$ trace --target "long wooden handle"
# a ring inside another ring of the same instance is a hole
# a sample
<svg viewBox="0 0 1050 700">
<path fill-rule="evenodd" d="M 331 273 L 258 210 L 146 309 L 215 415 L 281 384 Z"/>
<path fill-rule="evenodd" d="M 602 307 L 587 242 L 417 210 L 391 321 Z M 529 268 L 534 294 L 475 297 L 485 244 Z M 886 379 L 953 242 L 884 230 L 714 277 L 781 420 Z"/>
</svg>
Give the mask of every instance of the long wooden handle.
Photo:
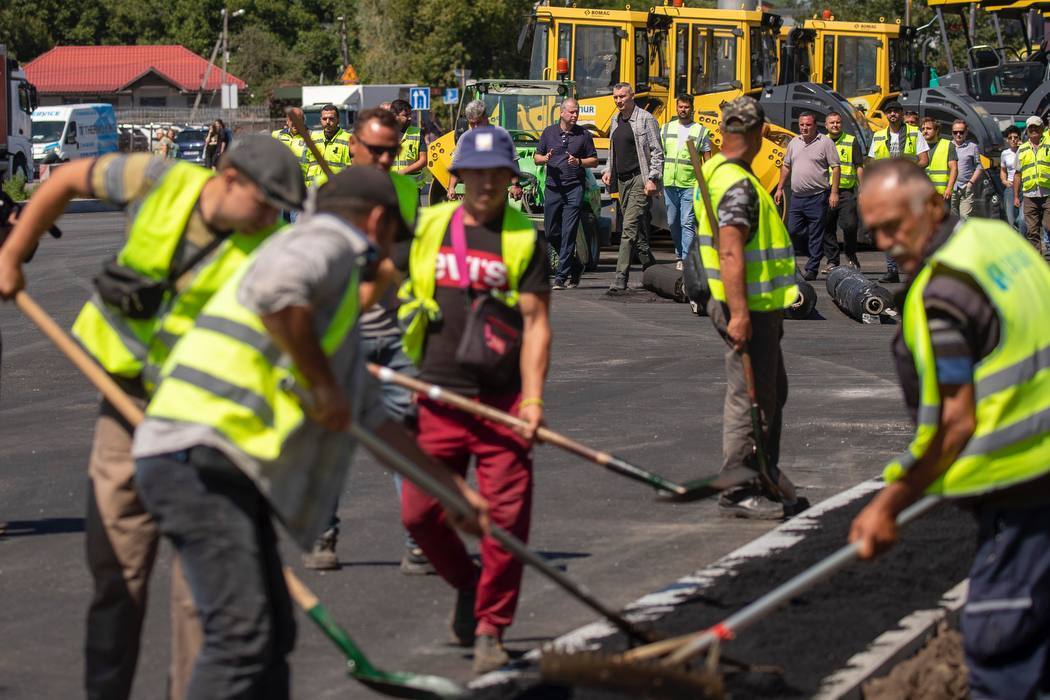
<svg viewBox="0 0 1050 700">
<path fill-rule="evenodd" d="M 702 171 L 702 163 L 694 141 L 687 139 L 687 147 L 701 197 L 704 206 L 712 236 L 713 246 L 717 251 L 719 247 L 719 227 L 717 215 L 714 209 L 707 184 Z"/>
<path fill-rule="evenodd" d="M 291 568 L 287 566 L 283 568 L 283 573 L 286 585 L 292 598 L 296 603 L 304 612 L 308 612 L 320 603 L 317 596 L 296 576 Z"/>
<path fill-rule="evenodd" d="M 303 139 L 305 144 L 329 179 L 335 174 L 313 140 L 307 128 L 301 110 L 292 107 L 286 109 L 286 114 L 292 122 L 296 130 Z"/>
<path fill-rule="evenodd" d="M 56 324 L 54 320 L 23 290 L 17 293 L 15 301 L 20 310 L 29 318 L 88 379 L 121 414 L 131 425 L 136 426 L 145 418 L 143 412 L 102 368 Z"/>
</svg>

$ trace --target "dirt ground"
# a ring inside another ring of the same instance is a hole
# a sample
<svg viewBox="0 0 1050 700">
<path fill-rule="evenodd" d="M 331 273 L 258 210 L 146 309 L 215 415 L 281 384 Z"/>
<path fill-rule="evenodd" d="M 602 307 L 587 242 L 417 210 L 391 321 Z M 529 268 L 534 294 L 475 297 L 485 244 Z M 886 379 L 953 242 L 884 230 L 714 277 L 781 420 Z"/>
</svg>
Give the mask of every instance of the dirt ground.
<svg viewBox="0 0 1050 700">
<path fill-rule="evenodd" d="M 863 697 L 867 700 L 965 700 L 968 696 L 968 676 L 964 661 L 961 633 L 942 622 L 934 635 L 917 654 L 894 667 L 888 675 L 865 683 L 863 687 Z"/>
</svg>

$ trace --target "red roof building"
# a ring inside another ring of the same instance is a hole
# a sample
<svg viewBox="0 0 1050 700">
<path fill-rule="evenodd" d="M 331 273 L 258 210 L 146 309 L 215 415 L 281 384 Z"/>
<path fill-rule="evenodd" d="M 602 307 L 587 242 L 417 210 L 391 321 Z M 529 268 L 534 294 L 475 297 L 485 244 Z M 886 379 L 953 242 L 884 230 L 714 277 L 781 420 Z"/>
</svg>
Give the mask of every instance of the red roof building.
<svg viewBox="0 0 1050 700">
<path fill-rule="evenodd" d="M 67 104 L 85 102 L 106 102 L 122 108 L 143 107 L 191 107 L 209 66 L 207 60 L 179 45 L 130 46 L 57 46 L 24 66 L 27 78 L 37 88 L 42 105 Z M 206 100 L 211 92 L 220 90 L 223 83 L 235 84 L 240 92 L 247 89 L 246 83 L 233 75 L 225 77 L 220 65 L 212 66 L 205 85 Z"/>
</svg>

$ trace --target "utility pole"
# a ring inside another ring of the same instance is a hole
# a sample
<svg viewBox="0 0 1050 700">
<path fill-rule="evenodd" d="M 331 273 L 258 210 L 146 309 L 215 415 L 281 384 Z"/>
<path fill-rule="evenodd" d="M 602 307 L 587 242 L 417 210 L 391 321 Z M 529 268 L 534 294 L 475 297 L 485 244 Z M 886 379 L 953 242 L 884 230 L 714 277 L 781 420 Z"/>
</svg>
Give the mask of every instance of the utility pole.
<svg viewBox="0 0 1050 700">
<path fill-rule="evenodd" d="M 342 64 L 340 69 L 340 73 L 344 72 L 349 65 L 348 42 L 347 35 L 346 18 L 344 14 L 336 18 L 340 23 L 340 31 L 341 53 Z"/>
</svg>

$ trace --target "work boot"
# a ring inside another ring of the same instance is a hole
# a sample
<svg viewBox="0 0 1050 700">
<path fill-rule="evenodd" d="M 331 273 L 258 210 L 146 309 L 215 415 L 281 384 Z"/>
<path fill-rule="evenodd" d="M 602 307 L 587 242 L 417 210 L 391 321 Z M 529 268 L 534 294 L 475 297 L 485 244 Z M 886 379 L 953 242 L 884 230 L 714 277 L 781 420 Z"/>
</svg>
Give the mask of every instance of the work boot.
<svg viewBox="0 0 1050 700">
<path fill-rule="evenodd" d="M 450 629 L 450 640 L 453 644 L 464 647 L 468 647 L 475 643 L 475 630 L 477 623 L 474 613 L 476 594 L 476 584 L 467 589 L 457 591 L 456 602 L 449 621 Z"/>
<path fill-rule="evenodd" d="M 781 520 L 784 516 L 784 509 L 781 503 L 770 498 L 759 491 L 745 488 L 729 493 L 722 493 L 717 504 L 720 517 L 766 520 Z"/>
<path fill-rule="evenodd" d="M 436 573 L 435 569 L 423 552 L 421 548 L 415 545 L 408 545 L 400 563 L 400 570 L 403 575 L 427 575 Z"/>
<path fill-rule="evenodd" d="M 615 294 L 626 290 L 628 281 L 627 275 L 623 273 L 617 273 L 612 284 L 609 286 L 609 293 Z"/>
<path fill-rule="evenodd" d="M 302 560 L 304 567 L 314 570 L 338 570 L 340 566 L 336 553 L 337 533 L 324 533 L 314 544 L 311 551 L 302 555 Z"/>
<path fill-rule="evenodd" d="M 858 258 L 854 255 L 852 256 L 848 256 L 847 265 L 859 271 L 861 270 L 861 266 Z"/>
<path fill-rule="evenodd" d="M 809 501 L 804 497 L 797 497 L 796 500 L 791 503 L 786 502 L 782 503 L 784 519 L 790 518 L 801 513 L 810 507 Z"/>
<path fill-rule="evenodd" d="M 887 271 L 878 281 L 881 283 L 900 283 L 899 275 L 897 271 Z"/>
<path fill-rule="evenodd" d="M 816 280 L 817 276 L 817 270 L 806 270 L 803 274 L 803 279 L 806 281 L 812 281 Z"/>
<path fill-rule="evenodd" d="M 565 281 L 559 278 L 555 278 L 552 286 L 552 290 L 563 290 L 567 288 Z"/>
<path fill-rule="evenodd" d="M 500 640 L 490 635 L 479 635 L 474 643 L 474 654 L 473 669 L 475 673 L 479 675 L 499 669 L 509 661 L 509 657 Z"/>
</svg>

